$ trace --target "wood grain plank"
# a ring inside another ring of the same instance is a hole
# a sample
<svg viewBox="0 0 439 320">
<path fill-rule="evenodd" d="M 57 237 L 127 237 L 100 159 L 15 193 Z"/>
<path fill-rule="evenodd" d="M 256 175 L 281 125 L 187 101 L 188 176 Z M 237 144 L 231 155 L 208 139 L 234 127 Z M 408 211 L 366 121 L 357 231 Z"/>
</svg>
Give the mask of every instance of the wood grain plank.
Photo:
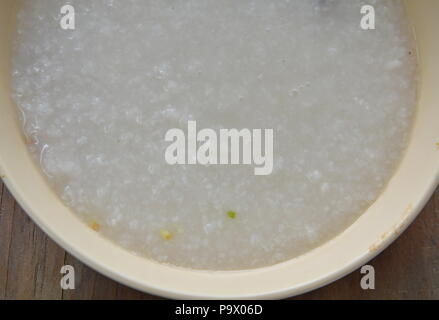
<svg viewBox="0 0 439 320">
<path fill-rule="evenodd" d="M 60 248 L 35 226 L 19 206 L 1 182 L 0 185 L 0 298 L 19 299 L 100 299 L 161 299 L 154 296 L 137 291 L 117 283 L 94 271 Z M 401 237 L 381 254 L 369 263 L 374 266 L 376 273 L 376 290 L 361 290 L 360 284 L 361 274 L 358 270 L 328 286 L 292 299 L 439 299 L 439 187 L 420 215 Z M 67 264 L 75 267 L 76 289 L 63 291 L 58 284 L 61 278 L 60 267 Z"/>
<path fill-rule="evenodd" d="M 6 296 L 6 290 L 9 270 L 8 265 L 9 261 L 10 247 L 12 232 L 12 223 L 14 211 L 15 204 L 15 200 L 4 185 L 2 180 L 0 178 L 1 184 L 0 213 L 0 299 L 4 299 Z"/>
<path fill-rule="evenodd" d="M 98 273 L 96 273 L 94 290 L 92 298 L 98 300 L 105 300 L 114 299 L 117 295 L 117 291 L 118 285 L 117 283 L 113 281 L 109 281 L 109 279 L 102 275 Z"/>
<path fill-rule="evenodd" d="M 59 283 L 60 275 L 60 269 L 63 264 L 64 258 L 64 251 L 45 235 L 28 217 L 17 203 L 14 207 L 12 223 L 12 230 L 10 240 L 10 246 L 7 281 L 5 298 L 10 299 L 61 299 L 62 291 Z"/>
<path fill-rule="evenodd" d="M 75 290 L 64 290 L 63 292 L 62 299 L 67 300 L 85 300 L 92 299 L 94 293 L 97 273 L 93 269 L 89 268 L 84 264 L 68 253 L 66 253 L 64 264 L 73 266 L 75 271 Z"/>
<path fill-rule="evenodd" d="M 120 285 L 119 283 L 117 292 L 116 299 L 123 300 L 152 300 L 163 299 L 158 297 L 151 295 L 143 293 L 128 287 L 121 284 Z"/>
</svg>

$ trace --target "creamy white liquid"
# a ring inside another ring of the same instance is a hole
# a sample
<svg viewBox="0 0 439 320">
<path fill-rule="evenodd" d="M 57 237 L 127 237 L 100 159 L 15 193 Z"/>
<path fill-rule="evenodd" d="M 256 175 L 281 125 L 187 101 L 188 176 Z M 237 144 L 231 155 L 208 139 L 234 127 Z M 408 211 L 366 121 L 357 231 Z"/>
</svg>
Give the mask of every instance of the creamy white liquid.
<svg viewBox="0 0 439 320">
<path fill-rule="evenodd" d="M 16 102 L 23 113 L 30 150 L 60 197 L 91 227 L 127 249 L 158 261 L 192 268 L 215 269 L 240 269 L 266 266 L 292 258 L 311 250 L 341 232 L 357 219 L 380 194 L 396 168 L 406 146 L 415 110 L 416 88 L 416 64 L 415 49 L 401 1 L 319 0 L 196 0 L 174 1 L 122 0 L 71 0 L 76 12 L 76 30 L 64 30 L 59 26 L 60 10 L 65 0 L 27 0 L 20 14 L 13 75 Z M 186 129 L 188 120 L 195 120 L 200 128 L 269 128 L 274 130 L 274 167 L 271 176 L 254 176 L 253 166 L 239 165 L 208 166 L 194 165 L 170 165 L 165 162 L 165 132 L 172 128 Z M 360 9 L 363 4 L 373 4 L 376 12 L 376 30 L 362 30 Z"/>
</svg>

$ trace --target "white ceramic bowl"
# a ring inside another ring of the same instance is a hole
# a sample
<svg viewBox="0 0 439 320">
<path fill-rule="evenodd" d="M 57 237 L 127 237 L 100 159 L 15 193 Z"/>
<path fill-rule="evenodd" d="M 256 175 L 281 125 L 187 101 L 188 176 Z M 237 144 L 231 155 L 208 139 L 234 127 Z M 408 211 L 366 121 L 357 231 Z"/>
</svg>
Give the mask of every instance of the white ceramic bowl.
<svg viewBox="0 0 439 320">
<path fill-rule="evenodd" d="M 2 0 L 0 4 L 0 172 L 8 188 L 32 219 L 57 243 L 89 266 L 115 280 L 137 289 L 162 296 L 176 298 L 280 298 L 300 294 L 327 284 L 349 273 L 368 261 L 386 247 L 409 225 L 426 203 L 439 181 L 439 87 L 439 0 L 407 0 L 407 7 L 410 18 L 415 27 L 421 63 L 421 82 L 419 94 L 419 108 L 414 129 L 408 150 L 399 168 L 380 198 L 350 227 L 331 241 L 304 255 L 280 264 L 253 270 L 222 272 L 195 271 L 164 265 L 133 255 L 100 236 L 82 223 L 60 200 L 52 191 L 28 154 L 14 104 L 10 97 L 10 67 L 12 44 L 15 28 L 15 18 L 18 6 L 17 0 Z"/>
</svg>

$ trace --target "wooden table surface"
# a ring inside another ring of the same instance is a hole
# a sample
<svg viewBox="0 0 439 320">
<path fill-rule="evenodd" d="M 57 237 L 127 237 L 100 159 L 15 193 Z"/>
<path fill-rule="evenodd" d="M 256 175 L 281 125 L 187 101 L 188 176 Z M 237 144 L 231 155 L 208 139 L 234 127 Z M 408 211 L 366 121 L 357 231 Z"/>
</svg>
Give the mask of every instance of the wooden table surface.
<svg viewBox="0 0 439 320">
<path fill-rule="evenodd" d="M 117 283 L 103 276 L 84 265 L 49 239 L 28 217 L 20 207 L 0 179 L 0 299 L 160 299 L 157 297 L 142 293 Z M 439 299 L 439 187 L 422 212 L 411 226 L 390 247 L 369 263 L 375 268 L 376 290 L 361 290 L 360 281 L 362 276 L 358 270 L 328 286 L 295 298 L 296 299 Z M 60 286 L 60 270 L 63 265 L 71 265 L 75 267 L 76 289 L 64 291 Z"/>
</svg>

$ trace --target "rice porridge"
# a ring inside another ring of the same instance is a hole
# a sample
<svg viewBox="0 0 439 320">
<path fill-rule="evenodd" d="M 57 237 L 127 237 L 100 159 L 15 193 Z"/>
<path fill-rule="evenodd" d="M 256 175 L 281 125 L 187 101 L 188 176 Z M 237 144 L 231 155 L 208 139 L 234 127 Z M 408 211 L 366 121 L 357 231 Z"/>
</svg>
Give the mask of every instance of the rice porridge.
<svg viewBox="0 0 439 320">
<path fill-rule="evenodd" d="M 68 1 L 75 8 L 75 30 L 65 30 L 60 27 L 62 0 L 26 0 L 20 12 L 12 75 L 15 99 L 19 108 L 29 149 L 55 191 L 90 228 L 134 253 L 164 263 L 195 269 L 231 270 L 263 267 L 294 258 L 322 244 L 346 229 L 378 198 L 396 169 L 406 147 L 416 109 L 416 50 L 402 1 L 324 0 L 196 0 L 174 1 L 134 0 L 82 0 Z M 253 165 L 168 164 L 165 160 L 167 130 L 176 128 L 186 132 L 190 121 L 196 121 L 198 129 L 209 128 L 216 131 L 227 128 L 273 129 L 273 166 L 269 175 L 255 175 Z M 376 30 L 364 30 L 360 27 L 361 7 L 366 4 L 375 6 Z"/>
</svg>

